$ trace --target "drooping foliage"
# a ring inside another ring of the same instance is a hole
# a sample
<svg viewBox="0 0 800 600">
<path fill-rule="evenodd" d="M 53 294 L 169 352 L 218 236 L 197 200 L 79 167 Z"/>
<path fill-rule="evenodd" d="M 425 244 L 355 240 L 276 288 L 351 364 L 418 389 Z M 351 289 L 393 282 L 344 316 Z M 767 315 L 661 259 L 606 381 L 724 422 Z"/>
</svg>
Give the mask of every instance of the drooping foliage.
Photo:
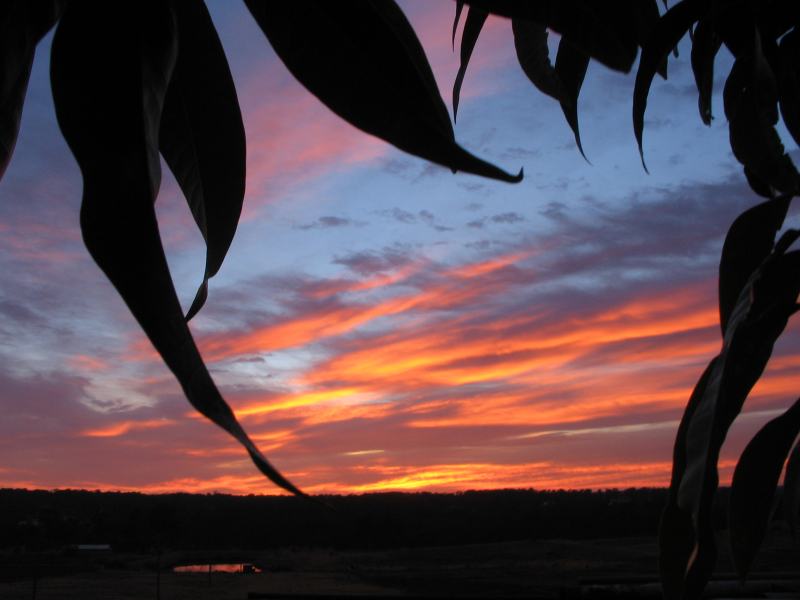
<svg viewBox="0 0 800 600">
<path fill-rule="evenodd" d="M 780 118 L 797 143 L 800 120 L 799 49 L 800 3 L 780 0 L 768 2 L 697 0 L 681 0 L 660 14 L 657 1 L 600 3 L 582 2 L 493 2 L 489 0 L 468 1 L 467 23 L 473 10 L 509 18 L 520 65 L 537 90 L 559 101 L 582 154 L 576 103 L 590 58 L 617 70 L 630 71 L 638 44 L 641 48 L 633 90 L 633 132 L 644 164 L 643 138 L 647 100 L 655 74 L 667 75 L 667 61 L 683 37 L 691 34 L 691 64 L 698 92 L 700 120 L 710 125 L 715 59 L 723 44 L 735 59 L 722 91 L 731 147 L 754 193 L 769 199 L 744 212 L 734 221 L 724 243 L 719 270 L 719 303 L 722 349 L 709 363 L 690 397 L 676 436 L 670 492 L 662 517 L 660 540 L 660 568 L 664 597 L 674 600 L 700 598 L 713 569 L 717 556 L 711 513 L 719 478 L 716 464 L 726 435 L 768 362 L 775 342 L 796 310 L 800 287 L 800 251 L 790 249 L 800 232 L 789 229 L 778 238 L 792 198 L 798 193 L 800 177 L 775 128 Z M 773 515 L 773 501 L 783 466 L 800 431 L 797 404 L 762 428 L 744 451 L 734 474 L 730 510 L 731 545 L 736 568 L 744 580 Z M 800 508 L 800 447 L 796 445 L 786 467 L 784 503 L 787 520 L 796 531 Z M 562 34 L 554 67 L 550 64 L 547 30 Z M 463 43 L 475 46 L 474 32 L 468 39 L 466 26 Z M 465 54 L 462 47 L 462 79 Z"/>
<path fill-rule="evenodd" d="M 270 464 L 247 435 L 211 379 L 186 324 L 206 303 L 209 279 L 219 271 L 236 230 L 244 199 L 246 147 L 245 134 L 233 80 L 212 20 L 202 0 L 143 0 L 135 2 L 11 0 L 0 4 L 0 175 L 6 168 L 14 146 L 36 44 L 58 22 L 51 54 L 51 77 L 58 124 L 81 169 L 84 186 L 80 225 L 89 253 L 110 280 L 181 385 L 191 405 L 242 443 L 258 468 L 276 484 L 293 493 L 302 493 Z M 466 151 L 455 140 L 452 124 L 419 40 L 397 5 L 391 0 L 333 3 L 317 0 L 274 2 L 252 0 L 245 2 L 280 58 L 303 85 L 343 119 L 403 150 L 453 169 L 511 182 L 519 181 L 523 174 L 512 175 Z M 206 263 L 201 284 L 185 319 L 169 273 L 154 212 L 161 177 L 159 153 L 173 172 L 206 244 Z"/>
<path fill-rule="evenodd" d="M 208 374 L 186 323 L 206 302 L 209 280 L 219 271 L 237 228 L 245 187 L 245 135 L 233 81 L 216 31 L 202 0 L 140 0 L 134 3 L 93 0 L 8 0 L 0 4 L 0 177 L 10 162 L 36 44 L 57 23 L 51 58 L 51 79 L 59 126 L 81 169 L 84 185 L 80 227 L 89 253 L 112 282 L 196 409 L 241 442 L 259 469 L 276 484 L 296 494 L 302 493 L 267 461 L 243 430 Z M 633 133 L 644 163 L 644 134 L 647 99 L 655 75 L 667 78 L 669 58 L 685 35 L 691 35 L 691 65 L 698 92 L 698 112 L 703 123 L 710 124 L 716 58 L 723 44 L 734 60 L 722 92 L 731 148 L 754 192 L 766 199 L 735 220 L 726 238 L 719 267 L 720 352 L 709 363 L 691 395 L 676 435 L 671 485 L 661 524 L 661 578 L 666 598 L 699 598 L 715 564 L 716 551 L 710 511 L 718 484 L 717 460 L 728 431 L 766 366 L 775 343 L 796 309 L 800 283 L 800 251 L 790 249 L 800 232 L 781 229 L 800 177 L 775 128 L 781 119 L 795 142 L 800 142 L 800 5 L 796 0 L 682 0 L 662 9 L 656 0 L 536 0 L 457 0 L 451 34 L 454 47 L 459 24 L 465 12 L 458 71 L 451 96 L 454 119 L 470 61 L 487 18 L 507 18 L 520 67 L 536 89 L 559 103 L 582 155 L 577 105 L 591 59 L 603 67 L 630 73 L 639 58 L 632 90 Z M 245 0 L 246 5 L 284 65 L 309 91 L 341 118 L 402 150 L 455 170 L 514 183 L 522 179 L 473 155 L 456 142 L 452 122 L 418 38 L 394 0 Z M 786 461 L 783 507 L 794 531 L 800 519 L 800 446 L 794 444 L 800 426 L 797 403 L 758 432 L 743 454 L 733 479 L 730 528 L 736 566 L 743 578 L 765 534 L 780 474 Z M 194 301 L 184 317 L 167 267 L 153 208 L 160 182 L 160 153 L 177 179 L 206 244 L 206 267 Z M 550 57 L 549 35 L 559 35 L 555 58 Z"/>
</svg>

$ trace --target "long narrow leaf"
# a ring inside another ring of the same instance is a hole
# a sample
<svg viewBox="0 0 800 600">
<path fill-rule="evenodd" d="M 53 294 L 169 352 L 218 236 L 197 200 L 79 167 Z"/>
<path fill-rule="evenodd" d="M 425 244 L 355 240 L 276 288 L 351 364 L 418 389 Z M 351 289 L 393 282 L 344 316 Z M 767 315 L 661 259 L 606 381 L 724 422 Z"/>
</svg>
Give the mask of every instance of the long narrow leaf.
<svg viewBox="0 0 800 600">
<path fill-rule="evenodd" d="M 729 505 L 729 524 L 731 547 L 734 565 L 741 579 L 745 579 L 754 558 L 766 534 L 771 516 L 775 493 L 783 467 L 795 439 L 800 432 L 800 399 L 786 412 L 765 424 L 747 445 L 740 458 L 733 475 Z"/>
<path fill-rule="evenodd" d="M 764 53 L 760 35 L 756 30 L 753 34 L 749 53 L 741 49 L 728 77 L 723 94 L 725 110 L 729 123 L 731 149 L 738 161 L 774 189 L 782 193 L 796 193 L 800 184 L 800 175 L 784 148 L 783 144 L 775 128 L 778 118 L 778 94 L 777 85 L 772 68 Z"/>
<path fill-rule="evenodd" d="M 690 421 L 686 437 L 686 469 L 678 488 L 677 505 L 692 516 L 697 539 L 687 575 L 687 597 L 697 597 L 707 578 L 716 555 L 711 517 L 712 502 L 718 485 L 717 464 L 720 450 L 731 425 L 740 411 L 750 391 L 761 375 L 771 355 L 774 344 L 794 312 L 800 287 L 800 251 L 784 253 L 776 249 L 752 275 L 742 290 L 727 326 L 722 349 L 709 375 L 707 387 Z"/>
<path fill-rule="evenodd" d="M 796 28 L 782 38 L 779 47 L 779 55 L 780 67 L 777 74 L 778 84 L 779 104 L 782 118 L 787 129 L 792 136 L 796 144 L 800 145 L 800 34 Z"/>
<path fill-rule="evenodd" d="M 800 441 L 792 451 L 787 462 L 784 483 L 784 493 L 783 497 L 785 516 L 793 537 L 797 540 L 798 532 L 800 529 Z"/>
<path fill-rule="evenodd" d="M 660 19 L 660 12 L 658 6 L 658 0 L 644 0 L 633 3 L 634 14 L 636 18 L 635 23 L 635 32 L 638 45 L 643 48 L 652 34 Z M 667 70 L 668 62 L 666 58 L 659 67 L 657 72 L 663 79 L 667 79 Z"/>
<path fill-rule="evenodd" d="M 154 203 L 160 180 L 158 149 L 159 121 L 169 79 L 174 67 L 177 50 L 174 21 L 170 4 L 155 0 L 127 4 L 97 0 L 84 0 L 70 4 L 57 30 L 52 46 L 51 79 L 58 123 L 80 167 L 84 184 L 81 218 L 82 233 L 89 252 L 119 292 L 131 312 L 180 383 L 189 401 L 197 410 L 236 438 L 245 448 L 258 468 L 273 482 L 296 495 L 302 493 L 268 462 L 248 437 L 215 386 L 192 339 L 173 286 L 158 231 Z"/>
<path fill-rule="evenodd" d="M 685 586 L 685 578 L 691 555 L 696 543 L 696 539 L 691 512 L 678 507 L 678 490 L 685 473 L 687 458 L 686 438 L 690 422 L 699 404 L 706 392 L 710 375 L 716 364 L 716 358 L 709 363 L 697 383 L 684 410 L 676 435 L 673 452 L 672 472 L 668 500 L 661 517 L 659 528 L 659 571 L 663 594 L 666 600 L 681 600 Z"/>
<path fill-rule="evenodd" d="M 207 245 L 204 277 L 186 318 L 191 320 L 206 300 L 208 279 L 217 273 L 231 244 L 241 212 L 245 189 L 245 134 L 235 88 L 224 52 L 203 0 L 183 0 L 174 4 L 179 44 L 176 64 L 167 90 L 161 121 L 159 145 L 161 152 L 185 195 L 195 220 Z"/>
<path fill-rule="evenodd" d="M 573 133 L 576 144 L 582 156 L 588 161 L 581 142 L 579 126 L 578 109 L 578 101 L 583 82 L 589 65 L 589 56 L 567 40 L 562 39 L 559 43 L 554 69 L 561 84 L 561 95 L 560 104 L 565 117 Z"/>
<path fill-rule="evenodd" d="M 280 58 L 296 78 L 335 113 L 360 129 L 387 141 L 402 150 L 453 169 L 510 182 L 520 181 L 523 173 L 512 175 L 472 155 L 456 143 L 450 118 L 421 45 L 409 23 L 393 0 L 363 0 L 359 2 L 331 2 L 323 0 L 293 0 L 289 2 L 271 2 L 263 0 L 246 0 L 246 4 Z"/>
<path fill-rule="evenodd" d="M 788 195 L 756 205 L 745 211 L 736 218 L 729 229 L 722 250 L 719 268 L 719 301 L 720 323 L 724 337 L 731 314 L 735 307 L 741 292 L 751 275 L 772 251 L 777 233 L 782 227 L 791 199 Z"/>
<path fill-rule="evenodd" d="M 755 9 L 755 18 L 757 26 L 762 35 L 774 40 L 779 38 L 790 29 L 800 23 L 800 4 L 795 0 L 771 0 L 768 2 L 754 2 L 750 4 L 751 8 Z"/>
<path fill-rule="evenodd" d="M 462 35 L 460 50 L 460 65 L 455 80 L 452 94 L 453 112 L 453 119 L 456 120 L 460 97 L 460 93 L 467 67 L 478 38 L 488 15 L 482 10 L 475 8 L 468 8 L 468 10 Z"/>
<path fill-rule="evenodd" d="M 729 123 L 731 149 L 738 161 L 771 187 L 782 193 L 795 193 L 800 183 L 800 175 L 784 147 L 774 126 L 778 118 L 778 106 L 776 85 L 772 71 L 762 52 L 760 37 L 756 34 L 753 41 L 753 51 L 737 58 L 727 80 L 723 94 L 725 110 Z"/>
<path fill-rule="evenodd" d="M 548 38 L 547 28 L 539 23 L 522 19 L 512 19 L 512 27 L 515 49 L 519 64 L 528 78 L 539 91 L 561 102 L 562 97 L 561 84 L 549 57 Z"/>
<path fill-rule="evenodd" d="M 463 9 L 465 5 L 464 0 L 456 0 L 456 12 L 453 23 L 452 30 L 451 42 L 453 50 L 455 49 L 455 40 L 458 26 Z"/>
<path fill-rule="evenodd" d="M 36 47 L 39 41 L 54 25 L 63 11 L 65 0 L 4 0 L 0 5 L 0 178 L 1 180 L 9 163 L 15 147 L 19 129 L 23 106 Z"/>
<path fill-rule="evenodd" d="M 662 17 L 651 33 L 649 41 L 643 47 L 634 86 L 633 103 L 633 123 L 635 135 L 643 165 L 646 171 L 643 149 L 643 138 L 644 118 L 649 91 L 654 77 L 660 66 L 694 22 L 701 18 L 708 8 L 708 0 L 684 0 L 667 11 Z"/>
<path fill-rule="evenodd" d="M 710 18 L 703 18 L 699 22 L 694 32 L 691 54 L 691 63 L 696 86 L 698 90 L 698 106 L 701 118 L 704 124 L 710 126 L 713 117 L 711 104 L 712 100 L 714 69 L 714 61 L 722 43 L 721 39 L 715 32 Z"/>
<path fill-rule="evenodd" d="M 630 71 L 638 52 L 636 28 L 637 15 L 634 9 L 639 0 L 624 0 L 612 3 L 601 3 L 590 0 L 540 0 L 529 2 L 513 0 L 467 0 L 468 4 L 488 12 L 509 18 L 530 20 L 545 26 L 559 33 L 587 54 L 610 68 L 625 72 Z"/>
</svg>

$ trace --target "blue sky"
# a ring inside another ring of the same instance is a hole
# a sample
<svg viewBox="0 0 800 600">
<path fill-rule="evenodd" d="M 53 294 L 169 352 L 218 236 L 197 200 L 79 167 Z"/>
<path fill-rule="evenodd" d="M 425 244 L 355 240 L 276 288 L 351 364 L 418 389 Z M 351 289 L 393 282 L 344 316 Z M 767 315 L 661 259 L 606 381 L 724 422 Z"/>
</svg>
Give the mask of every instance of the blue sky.
<svg viewBox="0 0 800 600">
<path fill-rule="evenodd" d="M 729 148 L 720 92 L 731 58 L 719 56 L 712 127 L 700 122 L 685 39 L 665 81 L 655 80 L 648 105 L 644 145 L 649 174 L 642 169 L 631 125 L 632 77 L 591 64 L 579 105 L 583 143 L 591 165 L 581 157 L 557 103 L 534 90 L 516 62 L 509 21 L 489 18 L 464 81 L 455 136 L 464 147 L 512 172 L 524 167 L 526 179 L 517 186 L 450 172 L 399 151 L 340 120 L 298 84 L 278 60 L 242 4 L 217 1 L 208 3 L 231 63 L 248 137 L 248 184 L 242 223 L 220 274 L 211 281 L 209 301 L 191 328 L 221 390 L 266 454 L 302 487 L 315 492 L 356 492 L 392 489 L 444 490 L 501 487 L 598 487 L 667 484 L 674 430 L 693 383 L 720 345 L 716 313 L 716 267 L 726 227 L 739 212 L 759 201 L 748 189 Z M 14 159 L 0 186 L 0 267 L 6 275 L 0 298 L 0 404 L 7 416 L 0 426 L 0 486 L 273 493 L 232 440 L 192 413 L 176 384 L 82 245 L 78 225 L 81 185 L 78 169 L 57 129 L 48 79 L 49 35 L 39 46 Z M 166 168 L 156 209 L 179 298 L 188 307 L 203 273 L 204 248 L 177 186 Z M 723 477 L 729 477 L 736 454 L 758 426 L 795 398 L 798 340 L 797 326 L 790 325 L 722 456 Z M 449 44 L 454 2 L 401 2 L 424 45 L 447 106 L 459 60 Z"/>
</svg>

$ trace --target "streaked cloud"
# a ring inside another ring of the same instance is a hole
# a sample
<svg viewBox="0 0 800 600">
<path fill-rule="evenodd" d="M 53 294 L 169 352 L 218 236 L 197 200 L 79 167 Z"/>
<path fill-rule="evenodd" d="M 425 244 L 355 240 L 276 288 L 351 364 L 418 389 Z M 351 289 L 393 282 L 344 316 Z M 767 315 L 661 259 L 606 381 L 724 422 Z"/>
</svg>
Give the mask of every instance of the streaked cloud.
<svg viewBox="0 0 800 600">
<path fill-rule="evenodd" d="M 633 139 L 605 96 L 628 98 L 630 87 L 616 75 L 591 67 L 581 102 L 586 141 L 595 169 L 581 161 L 555 103 L 535 95 L 516 66 L 507 20 L 489 19 L 464 84 L 457 136 L 483 157 L 523 162 L 529 179 L 516 187 L 431 168 L 346 125 L 293 80 L 240 8 L 221 2 L 211 7 L 221 21 L 247 124 L 249 155 L 245 220 L 204 310 L 191 325 L 215 379 L 255 441 L 278 467 L 309 492 L 611 487 L 667 484 L 675 426 L 697 376 L 720 347 L 715 274 L 725 227 L 755 200 L 730 162 L 724 123 L 704 138 L 674 115 L 696 110 L 688 66 L 672 70 L 668 106 L 654 95 L 646 134 L 653 175 L 642 174 Z M 77 222 L 81 181 L 63 145 L 41 142 L 58 136 L 46 96 L 46 64 L 37 62 L 18 155 L 0 188 L 0 262 L 8 283 L 0 294 L 0 455 L 0 485 L 187 492 L 274 493 L 233 441 L 190 408 L 173 378 L 81 245 Z M 797 395 L 800 336 L 794 323 L 776 348 L 776 355 L 723 450 L 722 479 L 730 478 L 736 454 L 756 429 Z M 203 245 L 174 183 L 167 176 L 157 205 L 171 267 L 181 293 L 193 293 L 203 257 Z M 459 55 L 448 47 L 454 4 L 421 2 L 405 5 L 430 55 L 442 93 L 448 98 Z"/>
</svg>

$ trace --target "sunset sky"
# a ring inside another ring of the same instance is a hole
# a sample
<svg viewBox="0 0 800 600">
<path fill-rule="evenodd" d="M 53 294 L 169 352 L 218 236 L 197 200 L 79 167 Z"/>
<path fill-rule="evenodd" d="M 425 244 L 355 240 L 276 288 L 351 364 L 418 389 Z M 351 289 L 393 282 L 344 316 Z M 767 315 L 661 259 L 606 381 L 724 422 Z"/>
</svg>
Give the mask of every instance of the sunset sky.
<svg viewBox="0 0 800 600">
<path fill-rule="evenodd" d="M 731 59 L 719 55 L 712 127 L 701 124 L 686 39 L 666 81 L 655 80 L 646 116 L 645 151 L 650 175 L 641 166 L 631 124 L 632 78 L 592 64 L 579 102 L 583 141 L 590 165 L 581 157 L 557 103 L 534 90 L 516 62 L 509 20 L 489 18 L 464 81 L 455 136 L 464 147 L 510 171 L 524 167 L 525 180 L 516 186 L 456 173 L 402 153 L 340 120 L 292 78 L 240 2 L 209 2 L 234 74 L 248 137 L 248 179 L 243 218 L 226 263 L 211 283 L 208 303 L 190 327 L 218 385 L 258 445 L 276 466 L 307 492 L 440 491 L 517 487 L 592 488 L 668 485 L 674 431 L 693 384 L 720 346 L 715 275 L 724 234 L 735 215 L 756 202 L 730 151 L 720 93 Z M 124 305 L 82 246 L 78 223 L 82 181 L 55 123 L 48 74 L 50 34 L 39 47 L 15 155 L 0 188 L 0 487 L 251 493 L 278 493 L 230 437 L 194 412 Z M 722 480 L 729 480 L 737 454 L 759 426 L 793 402 L 800 390 L 800 331 L 794 321 L 780 340 L 766 375 L 751 396 L 722 453 Z M 176 184 L 165 167 L 157 209 L 178 295 L 187 308 L 202 277 L 205 247 Z M 424 45 L 447 105 L 459 62 L 449 43 L 454 1 L 401 2 Z"/>
</svg>

